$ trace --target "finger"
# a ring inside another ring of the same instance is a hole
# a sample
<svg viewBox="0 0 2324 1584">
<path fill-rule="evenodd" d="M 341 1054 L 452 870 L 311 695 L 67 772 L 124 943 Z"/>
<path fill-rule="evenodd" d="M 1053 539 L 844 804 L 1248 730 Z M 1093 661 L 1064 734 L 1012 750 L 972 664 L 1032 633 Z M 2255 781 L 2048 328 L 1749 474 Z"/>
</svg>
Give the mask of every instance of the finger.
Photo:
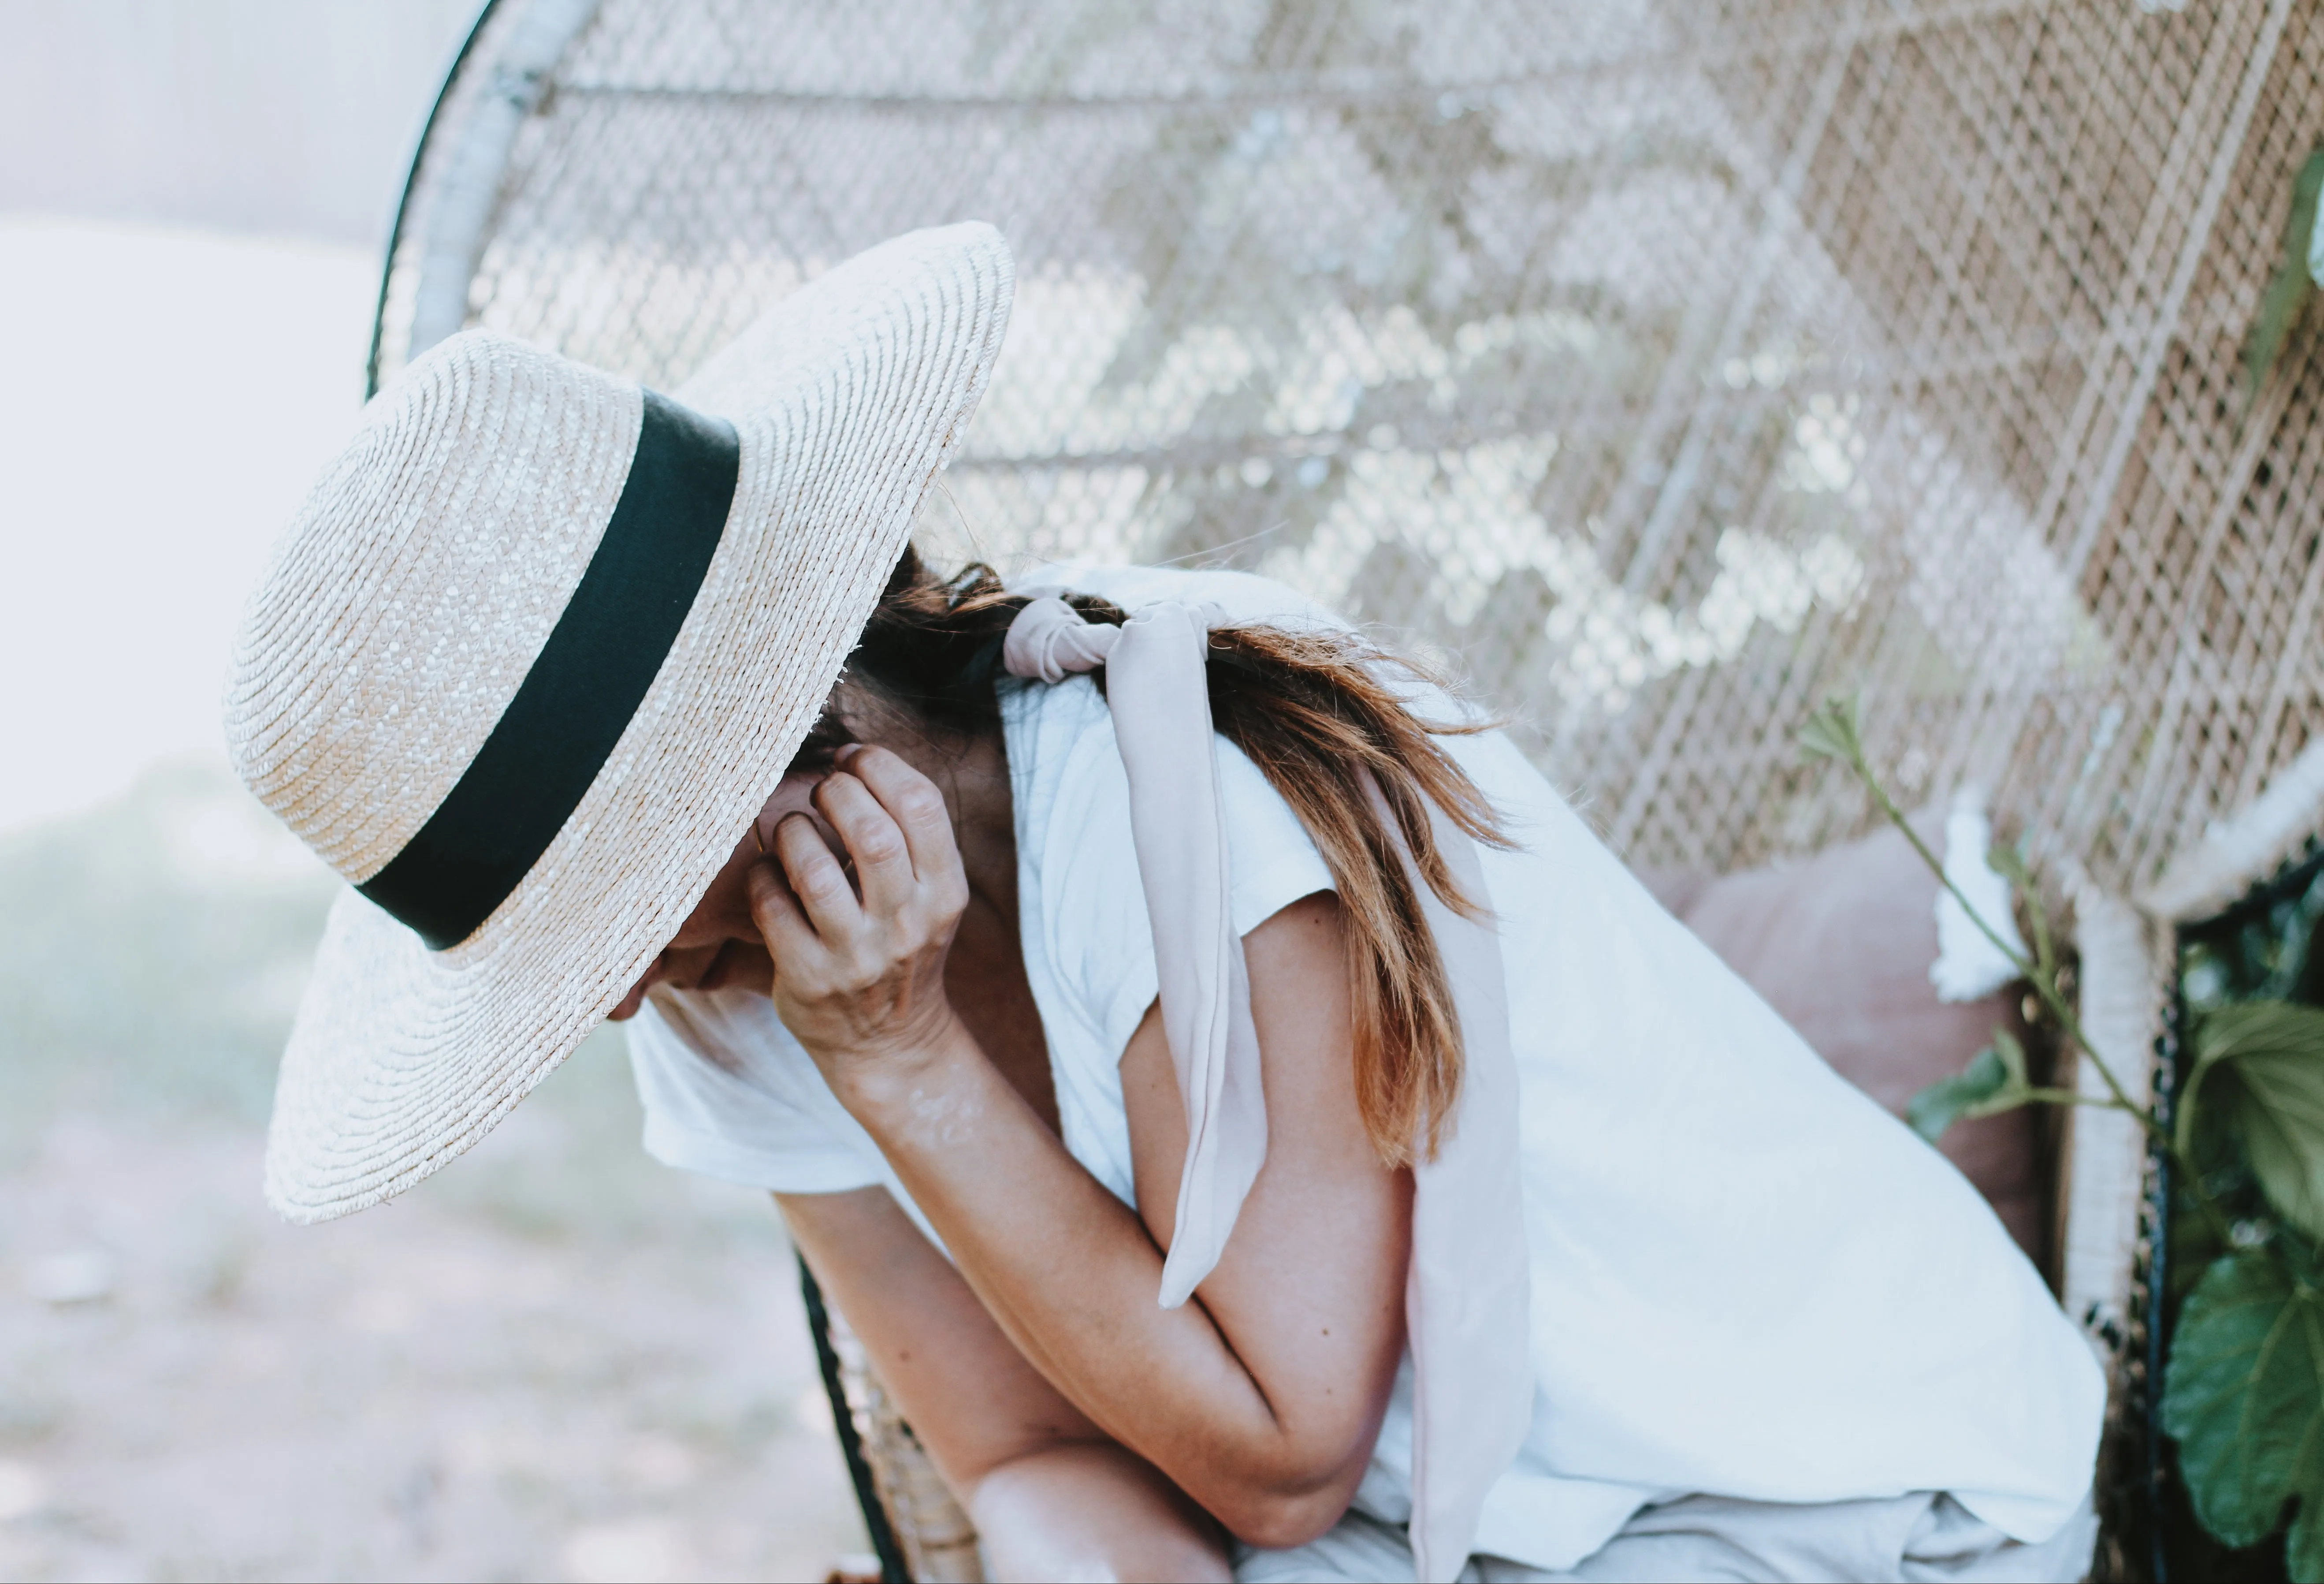
<svg viewBox="0 0 2324 1584">
<path fill-rule="evenodd" d="M 893 817 L 862 782 L 852 773 L 841 773 L 826 777 L 815 792 L 816 804 L 841 836 L 854 864 L 866 912 L 876 917 L 891 917 L 910 904 L 918 891 L 914 866 L 904 836 Z"/>
<path fill-rule="evenodd" d="M 785 817 L 775 829 L 775 847 L 789 885 L 816 933 L 827 948 L 853 940 L 864 926 L 863 912 L 847 878 L 807 816 L 796 813 Z"/>
<path fill-rule="evenodd" d="M 752 915 L 771 959 L 778 964 L 812 961 L 807 953 L 823 954 L 824 949 L 802 907 L 774 860 L 752 864 L 745 874 Z"/>
<path fill-rule="evenodd" d="M 844 768 L 863 783 L 888 812 L 903 836 L 915 874 L 925 884 L 959 872 L 961 862 L 948 810 L 936 784 L 899 755 L 882 748 L 864 748 L 849 758 Z"/>
</svg>

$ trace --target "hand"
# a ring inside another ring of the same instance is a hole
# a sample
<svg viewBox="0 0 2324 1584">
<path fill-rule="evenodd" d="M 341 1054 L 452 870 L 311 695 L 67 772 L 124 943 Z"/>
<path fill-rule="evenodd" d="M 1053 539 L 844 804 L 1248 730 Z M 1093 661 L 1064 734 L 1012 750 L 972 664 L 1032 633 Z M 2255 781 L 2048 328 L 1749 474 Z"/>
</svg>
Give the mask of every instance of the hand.
<svg viewBox="0 0 2324 1584">
<path fill-rule="evenodd" d="M 945 960 L 969 894 L 944 798 L 933 783 L 896 754 L 873 746 L 844 751 L 840 768 L 816 789 L 814 804 L 838 834 L 854 865 L 855 885 L 805 814 L 790 814 L 777 827 L 771 859 L 752 866 L 748 877 L 752 913 L 775 967 L 771 993 L 780 1017 L 835 1086 L 888 1061 L 934 1051 L 956 1025 L 944 987 Z"/>
</svg>

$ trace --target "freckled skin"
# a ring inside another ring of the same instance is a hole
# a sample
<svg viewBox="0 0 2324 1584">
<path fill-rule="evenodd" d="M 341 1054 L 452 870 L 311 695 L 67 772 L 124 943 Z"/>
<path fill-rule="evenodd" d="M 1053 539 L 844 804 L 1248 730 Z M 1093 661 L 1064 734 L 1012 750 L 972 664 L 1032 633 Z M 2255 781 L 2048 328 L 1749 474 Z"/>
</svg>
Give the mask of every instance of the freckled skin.
<svg viewBox="0 0 2324 1584">
<path fill-rule="evenodd" d="M 1155 1301 L 1185 1146 L 1184 1109 L 1155 1006 L 1120 1058 L 1139 1209 L 1124 1208 L 1062 1148 L 1044 1040 L 1018 947 L 1014 827 L 1006 761 L 997 739 L 936 742 L 895 714 L 866 709 L 831 775 L 787 775 L 669 947 L 614 1013 L 629 1017 L 656 985 L 768 993 L 839 1099 L 872 1135 L 958 1263 L 940 1255 L 883 1190 L 779 1197 L 796 1241 L 862 1341 L 948 1483 L 971 1509 L 996 1578 L 1227 1578 L 1223 1533 L 1274 1547 L 1302 1542 L 1336 1522 L 1364 1473 L 1400 1353 L 1411 1181 L 1374 1156 L 1353 1098 L 1344 934 L 1335 897 L 1323 893 L 1286 907 L 1245 938 L 1270 1123 L 1268 1155 L 1220 1264 L 1185 1306 L 1165 1311 Z"/>
</svg>

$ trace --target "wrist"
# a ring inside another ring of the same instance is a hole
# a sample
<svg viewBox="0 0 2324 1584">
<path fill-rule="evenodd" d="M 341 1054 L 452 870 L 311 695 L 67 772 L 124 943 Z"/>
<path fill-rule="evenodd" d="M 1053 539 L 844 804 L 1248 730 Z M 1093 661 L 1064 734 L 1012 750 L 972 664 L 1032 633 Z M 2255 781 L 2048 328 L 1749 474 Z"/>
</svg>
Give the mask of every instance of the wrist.
<svg viewBox="0 0 2324 1584">
<path fill-rule="evenodd" d="M 835 1096 L 855 1118 L 878 1134 L 880 1122 L 925 1103 L 931 1091 L 950 1086 L 964 1067 L 964 1059 L 982 1056 L 964 1027 L 948 1007 L 925 1027 L 871 1047 L 818 1061 Z"/>
</svg>

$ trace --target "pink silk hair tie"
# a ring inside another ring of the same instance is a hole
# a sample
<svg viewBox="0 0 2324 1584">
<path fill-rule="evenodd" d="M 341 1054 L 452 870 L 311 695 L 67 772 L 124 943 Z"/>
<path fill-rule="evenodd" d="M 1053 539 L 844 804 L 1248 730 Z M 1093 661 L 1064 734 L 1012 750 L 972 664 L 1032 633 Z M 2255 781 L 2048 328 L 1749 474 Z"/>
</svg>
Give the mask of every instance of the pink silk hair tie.
<svg viewBox="0 0 2324 1584">
<path fill-rule="evenodd" d="M 1054 685 L 1069 674 L 1090 672 L 1103 662 L 1124 629 L 1113 625 L 1092 625 L 1061 597 L 1052 595 L 1032 599 L 1012 621 L 1003 642 L 1003 666 L 1012 675 Z"/>
<path fill-rule="evenodd" d="M 1129 786 L 1132 836 L 1153 938 L 1164 1030 L 1185 1106 L 1189 1140 L 1158 1301 L 1167 1308 L 1181 1305 L 1215 1266 L 1267 1152 L 1266 1107 L 1241 938 L 1234 927 L 1224 815 L 1205 672 L 1209 630 L 1222 620 L 1216 607 L 1167 602 L 1142 608 L 1119 627 L 1089 624 L 1060 597 L 1036 597 L 1011 621 L 1002 659 L 1010 675 L 1053 683 L 1105 664 L 1110 708 Z M 1466 1057 L 1461 1100 L 1436 1157 L 1416 1167 L 1405 1311 L 1414 1366 L 1411 1535 L 1420 1579 L 1452 1579 L 1466 1564 L 1487 1494 L 1517 1453 L 1531 1423 L 1534 1391 L 1529 1329 L 1529 1256 L 1523 1220 L 1517 1073 L 1509 1042 L 1500 949 L 1490 924 L 1456 913 L 1415 876 L 1454 996 Z M 1434 834 L 1464 893 L 1482 904 L 1487 894 L 1472 841 L 1433 807 Z"/>
</svg>

